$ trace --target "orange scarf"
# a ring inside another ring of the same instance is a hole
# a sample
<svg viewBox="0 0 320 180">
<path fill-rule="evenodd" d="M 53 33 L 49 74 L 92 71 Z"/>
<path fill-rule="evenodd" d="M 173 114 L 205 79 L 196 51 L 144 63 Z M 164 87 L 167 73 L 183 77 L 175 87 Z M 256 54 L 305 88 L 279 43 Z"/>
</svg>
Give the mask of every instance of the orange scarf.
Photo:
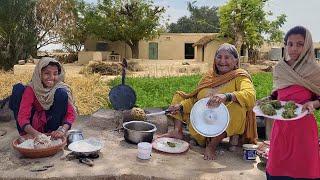
<svg viewBox="0 0 320 180">
<path fill-rule="evenodd" d="M 193 92 L 188 94 L 182 91 L 177 91 L 176 93 L 180 95 L 182 97 L 186 99 L 189 98 L 196 96 L 199 92 L 201 90 L 208 87 L 212 88 L 217 87 L 228 82 L 233 79 L 240 76 L 244 76 L 248 78 L 252 81 L 250 74 L 246 71 L 242 69 L 237 69 L 222 75 L 217 74 L 212 71 L 210 71 L 204 75 L 204 76 L 199 83 L 197 87 Z M 256 144 L 258 136 L 257 131 L 257 126 L 255 113 L 251 109 L 247 111 L 246 116 L 246 120 L 245 131 L 243 135 L 243 138 L 250 143 L 252 143 Z"/>
</svg>

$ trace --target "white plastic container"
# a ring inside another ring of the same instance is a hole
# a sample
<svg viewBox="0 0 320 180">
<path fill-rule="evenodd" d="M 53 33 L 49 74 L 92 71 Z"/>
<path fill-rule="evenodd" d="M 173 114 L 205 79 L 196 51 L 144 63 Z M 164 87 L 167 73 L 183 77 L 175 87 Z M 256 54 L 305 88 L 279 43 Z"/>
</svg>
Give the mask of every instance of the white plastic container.
<svg viewBox="0 0 320 180">
<path fill-rule="evenodd" d="M 139 159 L 146 160 L 151 158 L 152 146 L 152 144 L 147 142 L 142 142 L 138 143 L 138 152 L 137 156 Z"/>
<path fill-rule="evenodd" d="M 257 152 L 257 148 L 258 146 L 254 144 L 243 144 L 243 159 L 247 161 L 254 161 L 256 160 Z"/>
</svg>

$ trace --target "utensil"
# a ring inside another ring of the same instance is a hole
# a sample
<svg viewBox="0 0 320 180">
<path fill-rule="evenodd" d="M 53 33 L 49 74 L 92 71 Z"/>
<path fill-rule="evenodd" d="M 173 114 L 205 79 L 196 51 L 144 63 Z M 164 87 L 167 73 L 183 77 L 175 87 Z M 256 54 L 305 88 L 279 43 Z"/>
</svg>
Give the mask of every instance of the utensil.
<svg viewBox="0 0 320 180">
<path fill-rule="evenodd" d="M 80 154 L 88 155 L 97 153 L 102 149 L 103 145 L 100 141 L 100 140 L 93 138 L 87 138 L 89 139 L 80 140 L 72 143 L 68 146 L 68 150 L 69 149 L 74 152 Z"/>
<path fill-rule="evenodd" d="M 155 149 L 159 151 L 169 153 L 176 154 L 186 152 L 189 148 L 189 143 L 186 142 L 182 140 L 173 138 L 163 137 L 162 138 L 158 138 L 153 141 L 152 146 Z M 172 145 L 170 147 L 170 144 L 174 144 Z"/>
<path fill-rule="evenodd" d="M 303 105 L 296 103 L 295 103 L 297 107 L 295 110 L 295 114 L 297 114 L 297 116 L 293 118 L 289 119 L 284 118 L 282 117 L 282 113 L 284 110 L 284 108 L 280 108 L 279 110 L 276 110 L 276 115 L 271 116 L 269 115 L 264 114 L 261 110 L 259 106 L 260 105 L 256 105 L 253 109 L 253 110 L 256 114 L 256 116 L 260 116 L 267 117 L 266 119 L 278 120 L 289 121 L 293 120 L 297 120 L 307 115 L 308 113 L 308 111 L 306 111 L 302 112 L 302 109 Z M 286 104 L 286 101 L 280 101 L 280 102 L 282 106 Z"/>
<path fill-rule="evenodd" d="M 112 106 L 115 110 L 128 110 L 133 108 L 136 102 L 136 95 L 135 91 L 130 87 L 131 86 L 125 85 L 125 78 L 126 74 L 127 62 L 125 58 L 124 58 L 122 62 L 122 83 L 112 88 L 109 93 L 109 99 Z"/>
<path fill-rule="evenodd" d="M 82 131 L 77 129 L 72 129 L 74 130 L 69 130 L 68 132 L 67 145 L 68 145 L 74 142 L 81 140 L 85 139 L 84 138 Z"/>
<path fill-rule="evenodd" d="M 147 142 L 151 143 L 153 139 L 153 135 L 155 131 L 156 132 L 157 129 L 155 125 L 154 124 L 142 121 L 128 121 L 130 122 L 123 123 L 124 133 L 124 137 L 127 142 L 137 144 L 141 142 Z"/>
<path fill-rule="evenodd" d="M 146 117 L 154 116 L 163 115 L 169 114 L 171 112 L 169 110 L 165 110 L 165 111 L 158 112 L 146 114 Z"/>
<path fill-rule="evenodd" d="M 222 103 L 217 107 L 213 108 L 208 108 L 207 105 L 209 98 L 204 98 L 196 102 L 191 110 L 190 116 L 190 120 L 191 124 L 196 132 L 203 136 L 208 137 L 215 137 L 223 133 L 227 128 L 229 123 L 229 119 L 230 119 L 228 110 L 226 106 Z"/>
</svg>

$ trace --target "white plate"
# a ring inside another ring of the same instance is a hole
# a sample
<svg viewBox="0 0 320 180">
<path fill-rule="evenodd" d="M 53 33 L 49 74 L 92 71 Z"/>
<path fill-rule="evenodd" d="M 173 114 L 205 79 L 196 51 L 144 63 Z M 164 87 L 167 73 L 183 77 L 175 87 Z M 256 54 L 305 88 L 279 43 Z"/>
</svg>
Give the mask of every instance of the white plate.
<svg viewBox="0 0 320 180">
<path fill-rule="evenodd" d="M 277 114 L 272 116 L 266 115 L 262 112 L 259 106 L 257 104 L 253 109 L 253 110 L 256 114 L 256 116 L 262 116 L 267 117 L 271 119 L 278 120 L 283 120 L 287 121 L 300 119 L 306 115 L 307 115 L 308 111 L 306 111 L 302 112 L 302 105 L 296 103 L 297 107 L 298 106 L 295 111 L 295 114 L 297 114 L 297 116 L 293 118 L 289 119 L 286 119 L 282 117 L 282 113 L 284 110 L 284 108 L 282 108 L 278 110 L 276 110 Z M 283 106 L 286 102 L 287 101 L 280 101 L 281 105 Z"/>
<path fill-rule="evenodd" d="M 229 118 L 229 113 L 227 108 L 224 104 L 220 104 L 218 107 L 214 108 L 208 108 L 207 105 L 209 98 L 203 98 L 195 103 L 192 109 L 190 114 L 190 118 L 191 124 L 195 130 L 197 132 L 203 136 L 208 137 L 215 137 L 221 134 L 227 129 L 229 122 L 230 116 Z"/>
<path fill-rule="evenodd" d="M 103 147 L 102 143 L 98 140 L 94 138 L 89 138 L 87 139 L 81 140 L 71 143 L 68 147 L 71 151 L 81 153 L 89 153 L 93 152 L 98 151 Z"/>
<path fill-rule="evenodd" d="M 168 153 L 182 153 L 188 150 L 189 148 L 189 143 L 186 142 L 182 140 L 173 138 L 163 137 L 164 138 L 159 138 L 155 139 L 152 143 L 152 147 L 157 150 L 160 151 Z M 171 147 L 166 143 L 169 142 L 176 144 L 175 145 L 175 147 Z"/>
</svg>

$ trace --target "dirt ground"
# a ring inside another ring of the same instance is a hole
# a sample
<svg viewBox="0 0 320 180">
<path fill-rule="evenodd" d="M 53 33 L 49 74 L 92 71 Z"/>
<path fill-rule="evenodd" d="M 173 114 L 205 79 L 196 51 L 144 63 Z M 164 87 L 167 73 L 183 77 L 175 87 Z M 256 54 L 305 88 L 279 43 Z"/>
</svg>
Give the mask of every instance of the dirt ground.
<svg viewBox="0 0 320 180">
<path fill-rule="evenodd" d="M 94 166 L 90 167 L 80 163 L 76 160 L 68 161 L 60 159 L 65 155 L 70 152 L 66 149 L 51 157 L 35 159 L 30 159 L 23 157 L 11 147 L 11 142 L 19 136 L 16 130 L 14 121 L 6 122 L 0 122 L 0 129 L 8 131 L 6 135 L 0 137 L 0 179 L 48 179 L 46 178 L 55 179 L 212 179 L 227 180 L 231 179 L 256 180 L 265 179 L 265 164 L 261 163 L 258 157 L 255 161 L 250 162 L 242 160 L 242 151 L 240 147 L 234 152 L 229 152 L 226 147 L 225 143 L 218 147 L 217 154 L 217 159 L 213 161 L 205 161 L 202 154 L 204 149 L 198 146 L 193 146 L 186 152 L 182 154 L 167 154 L 153 151 L 151 160 L 141 160 L 137 158 L 137 146 L 133 144 L 129 144 L 124 140 L 122 131 L 115 131 L 108 121 L 109 117 L 103 116 L 103 114 L 110 115 L 109 110 L 103 110 L 100 115 L 84 116 L 79 117 L 73 128 L 82 129 L 85 138 L 92 137 L 98 138 L 104 143 L 104 147 L 100 152 L 100 157 L 94 161 Z M 37 172 L 32 172 L 32 170 L 49 165 L 54 166 L 45 171 Z M 95 122 L 99 122 L 98 126 L 91 126 Z"/>
<path fill-rule="evenodd" d="M 86 137 L 97 137 L 103 141 L 104 147 L 100 153 L 100 158 L 96 159 L 94 167 L 89 167 L 80 163 L 76 160 L 70 161 L 62 160 L 59 158 L 71 152 L 66 149 L 51 157 L 36 159 L 30 159 L 23 157 L 16 151 L 12 148 L 11 143 L 18 135 L 15 126 L 15 122 L 12 120 L 8 122 L 0 122 L 0 130 L 6 130 L 6 134 L 2 136 L 0 131 L 0 179 L 44 179 L 48 178 L 53 179 L 218 179 L 222 180 L 227 179 L 233 179 L 254 180 L 265 179 L 265 164 L 260 162 L 258 157 L 256 161 L 250 162 L 242 160 L 242 149 L 238 148 L 235 152 L 229 152 L 226 147 L 225 143 L 219 146 L 217 153 L 218 155 L 217 159 L 213 161 L 204 161 L 202 153 L 204 149 L 198 146 L 191 146 L 188 152 L 176 155 L 162 153 L 153 151 L 151 159 L 146 161 L 140 160 L 136 157 L 137 153 L 137 146 L 126 142 L 123 137 L 123 132 L 114 130 L 109 128 L 108 115 L 103 115 L 97 118 L 94 114 L 90 116 L 80 116 L 73 128 L 82 129 Z M 205 72 L 211 66 L 201 63 L 192 63 L 188 66 L 181 66 L 182 61 L 176 63 L 178 70 L 165 68 L 172 66 L 172 62 L 162 62 L 157 65 L 144 64 L 149 68 L 139 73 L 132 73 L 131 76 L 155 76 L 170 75 L 174 73 L 183 74 L 198 73 Z M 270 71 L 275 63 L 267 61 L 258 65 L 252 65 L 244 63 L 240 66 L 252 73 L 264 71 Z M 73 76 L 80 76 L 79 72 L 83 66 L 68 63 L 65 67 L 67 74 Z M 54 165 L 46 171 L 38 172 L 32 172 L 30 171 L 48 165 Z M 96 122 L 101 122 L 95 126 L 89 126 Z M 104 79 L 107 80 L 115 77 L 111 76 Z"/>
</svg>

